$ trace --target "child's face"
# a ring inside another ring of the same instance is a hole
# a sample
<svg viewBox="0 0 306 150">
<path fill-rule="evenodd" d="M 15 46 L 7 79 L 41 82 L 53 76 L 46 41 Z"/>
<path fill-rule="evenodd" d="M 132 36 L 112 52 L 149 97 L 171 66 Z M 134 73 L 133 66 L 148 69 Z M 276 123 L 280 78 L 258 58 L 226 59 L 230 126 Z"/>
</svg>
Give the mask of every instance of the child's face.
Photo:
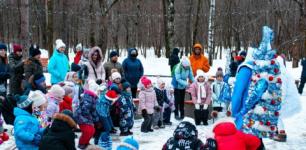
<svg viewBox="0 0 306 150">
<path fill-rule="evenodd" d="M 130 93 L 131 93 L 131 88 L 130 87 L 125 90 Z"/>
<path fill-rule="evenodd" d="M 40 110 L 41 112 L 46 110 L 47 106 L 47 103 L 45 103 L 37 108 L 39 108 L 39 112 Z"/>
<path fill-rule="evenodd" d="M 202 76 L 199 76 L 201 77 L 198 77 L 198 82 L 204 82 L 205 80 L 206 79 Z"/>
<path fill-rule="evenodd" d="M 148 84 L 146 88 L 149 89 L 152 87 L 152 84 L 149 84 L 149 86 Z"/>
<path fill-rule="evenodd" d="M 223 81 L 223 77 L 221 76 L 217 76 L 216 80 L 217 78 L 217 81 Z"/>
<path fill-rule="evenodd" d="M 160 84 L 159 88 L 162 89 L 166 88 L 165 87 L 165 83 L 161 83 L 163 84 Z"/>
<path fill-rule="evenodd" d="M 73 76 L 73 80 L 74 82 L 78 82 L 79 78 L 78 80 L 78 75 L 75 73 Z"/>
<path fill-rule="evenodd" d="M 121 79 L 120 78 L 116 78 L 115 80 L 114 78 L 114 83 L 119 84 L 120 84 Z"/>
</svg>

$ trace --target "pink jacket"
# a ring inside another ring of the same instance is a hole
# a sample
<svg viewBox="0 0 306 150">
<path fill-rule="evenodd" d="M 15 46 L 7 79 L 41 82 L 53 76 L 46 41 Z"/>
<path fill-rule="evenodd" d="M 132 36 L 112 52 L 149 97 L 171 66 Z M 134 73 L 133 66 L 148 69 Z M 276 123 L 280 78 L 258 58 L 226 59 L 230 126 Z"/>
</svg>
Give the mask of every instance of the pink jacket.
<svg viewBox="0 0 306 150">
<path fill-rule="evenodd" d="M 209 83 L 207 82 L 205 82 L 204 87 L 205 85 L 206 93 L 206 98 L 202 98 L 201 100 L 201 104 L 210 104 L 211 102 L 211 88 Z M 191 84 L 189 91 L 190 91 L 193 103 L 196 104 L 197 102 L 197 95 L 198 89 L 197 82 L 195 82 Z"/>
<path fill-rule="evenodd" d="M 151 89 L 145 89 L 140 91 L 139 96 L 139 106 L 138 111 L 140 115 L 142 113 L 140 112 L 144 109 L 146 109 L 148 114 L 153 114 L 154 112 L 154 106 L 158 106 L 157 100 L 156 98 L 156 94 L 153 88 L 149 88 Z"/>
</svg>

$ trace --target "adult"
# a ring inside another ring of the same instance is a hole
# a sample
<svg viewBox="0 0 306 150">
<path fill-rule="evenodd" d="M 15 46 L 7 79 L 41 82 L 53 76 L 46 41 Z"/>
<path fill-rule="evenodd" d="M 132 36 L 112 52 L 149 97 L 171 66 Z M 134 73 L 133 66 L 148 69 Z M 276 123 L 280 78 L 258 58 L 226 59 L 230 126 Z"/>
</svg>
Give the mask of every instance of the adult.
<svg viewBox="0 0 306 150">
<path fill-rule="evenodd" d="M 19 94 L 20 95 L 22 94 L 23 90 L 22 86 L 23 74 L 23 69 L 22 52 L 22 46 L 17 44 L 14 44 L 13 47 L 13 51 L 9 56 L 9 63 L 11 75 L 9 87 L 10 89 L 9 93 L 13 95 Z"/>
<path fill-rule="evenodd" d="M 109 56 L 110 60 L 104 64 L 104 68 L 106 73 L 106 78 L 109 78 L 112 74 L 111 70 L 114 69 L 115 69 L 122 75 L 120 76 L 124 76 L 124 73 L 121 63 L 118 62 L 118 59 L 119 55 L 117 51 L 114 51 L 110 52 Z"/>
<path fill-rule="evenodd" d="M 304 87 L 306 80 L 306 58 L 303 58 L 301 62 L 302 68 L 301 79 L 300 84 L 298 90 L 301 95 L 303 92 Z"/>
<path fill-rule="evenodd" d="M 76 54 L 74 58 L 74 63 L 77 64 L 78 64 L 81 59 L 81 58 L 83 54 L 83 50 L 82 45 L 80 42 L 76 47 Z"/>
<path fill-rule="evenodd" d="M 143 66 L 141 62 L 137 57 L 138 56 L 138 52 L 136 48 L 129 48 L 128 51 L 128 57 L 123 61 L 122 65 L 124 72 L 125 79 L 131 84 L 131 90 L 133 99 L 134 98 L 136 98 L 137 89 L 137 85 L 141 77 L 143 76 L 144 72 Z"/>
<path fill-rule="evenodd" d="M 174 66 L 178 64 L 180 61 L 178 54 L 179 54 L 180 50 L 178 48 L 174 48 L 172 51 L 172 52 L 169 58 L 169 63 L 168 63 L 170 67 L 171 71 L 172 74 L 173 70 Z"/>
<path fill-rule="evenodd" d="M 66 46 L 61 39 L 57 39 L 56 42 L 56 48 L 53 52 L 53 54 L 50 59 L 48 66 L 48 71 L 51 75 L 51 83 L 52 85 L 64 81 L 66 74 L 69 70 L 69 62 L 67 56 L 64 54 Z"/>
<path fill-rule="evenodd" d="M 0 101 L 2 98 L 3 100 L 5 96 L 6 98 L 7 88 L 7 79 L 9 79 L 11 75 L 10 76 L 10 71 L 7 58 L 7 49 L 6 45 L 2 44 L 0 44 Z"/>
<path fill-rule="evenodd" d="M 102 62 L 103 62 L 103 58 L 102 51 L 99 47 L 96 46 L 92 48 L 91 49 L 89 53 L 89 61 L 85 63 L 85 70 L 88 70 L 84 72 L 86 72 L 87 80 L 91 80 L 98 81 L 98 80 L 103 81 L 105 80 L 105 71 Z"/>
<path fill-rule="evenodd" d="M 181 63 L 175 68 L 173 78 L 172 76 L 172 81 L 171 83 L 174 88 L 175 106 L 175 117 L 177 120 L 185 118 L 184 117 L 184 105 L 185 91 L 187 87 L 188 87 L 190 83 L 195 81 L 188 58 L 184 57 L 183 59 L 182 57 Z M 189 79 L 189 82 L 186 80 Z M 180 115 L 179 117 L 179 113 L 180 111 Z"/>
<path fill-rule="evenodd" d="M 203 51 L 202 45 L 198 43 L 193 46 L 193 52 L 191 56 L 189 58 L 191 64 L 193 75 L 196 76 L 196 72 L 198 69 L 204 71 L 204 72 L 208 72 L 210 69 L 210 67 L 207 57 L 205 57 L 202 51 Z"/>
<path fill-rule="evenodd" d="M 238 67 L 238 63 L 237 60 L 238 62 L 237 58 L 238 54 L 237 51 L 232 51 L 231 54 L 231 61 L 229 66 L 230 70 L 230 77 L 235 77 L 236 76 L 236 72 Z"/>
<path fill-rule="evenodd" d="M 40 51 L 38 46 L 32 45 L 31 46 L 29 50 L 30 57 L 26 60 L 25 59 L 24 66 L 24 72 L 25 78 L 24 76 L 25 81 L 25 85 L 24 86 L 29 83 L 29 79 L 32 75 L 37 74 L 43 74 L 43 68 L 41 63 L 40 60 L 41 51 Z"/>
</svg>

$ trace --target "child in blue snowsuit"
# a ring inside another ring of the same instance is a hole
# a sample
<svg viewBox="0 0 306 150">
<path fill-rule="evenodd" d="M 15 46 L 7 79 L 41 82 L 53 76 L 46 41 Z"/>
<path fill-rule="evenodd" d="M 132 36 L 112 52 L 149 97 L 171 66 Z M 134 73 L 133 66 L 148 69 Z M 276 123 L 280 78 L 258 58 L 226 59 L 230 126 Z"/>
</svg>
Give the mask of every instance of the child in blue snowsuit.
<svg viewBox="0 0 306 150">
<path fill-rule="evenodd" d="M 122 87 L 122 92 L 120 97 L 118 100 L 118 102 L 120 110 L 120 119 L 119 123 L 120 131 L 121 131 L 120 136 L 124 136 L 131 135 L 134 133 L 130 131 L 132 129 L 134 122 L 134 111 L 136 111 L 135 105 L 134 105 L 130 87 L 130 85 L 126 80 L 122 80 L 124 81 L 121 81 Z"/>
<path fill-rule="evenodd" d="M 105 95 L 104 95 L 100 97 L 96 106 L 96 110 L 99 117 L 100 123 L 103 123 L 97 128 L 102 128 L 102 132 L 101 132 L 98 144 L 101 148 L 103 148 L 107 150 L 111 150 L 112 148 L 112 141 L 110 136 L 110 132 L 112 129 L 112 121 L 110 115 L 110 107 L 114 101 L 118 100 L 118 96 L 116 92 L 112 90 L 108 90 Z"/>
</svg>

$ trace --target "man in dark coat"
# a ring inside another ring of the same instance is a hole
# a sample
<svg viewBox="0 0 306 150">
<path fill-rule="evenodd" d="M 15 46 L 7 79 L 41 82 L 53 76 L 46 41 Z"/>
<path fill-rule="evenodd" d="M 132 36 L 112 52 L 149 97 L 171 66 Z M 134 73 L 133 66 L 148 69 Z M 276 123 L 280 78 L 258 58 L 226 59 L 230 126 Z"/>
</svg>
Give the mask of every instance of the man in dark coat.
<svg viewBox="0 0 306 150">
<path fill-rule="evenodd" d="M 10 87 L 10 94 L 14 95 L 18 94 L 21 95 L 23 91 L 21 83 L 22 83 L 23 75 L 23 69 L 22 52 L 22 46 L 18 45 L 19 44 L 14 44 L 13 47 L 13 51 L 9 56 L 9 63 L 11 75 L 9 87 Z"/>
<path fill-rule="evenodd" d="M 168 64 L 170 65 L 171 73 L 175 65 L 177 65 L 180 61 L 178 54 L 179 54 L 180 50 L 178 48 L 174 48 L 172 51 L 172 52 L 169 58 L 169 63 Z"/>
<path fill-rule="evenodd" d="M 143 76 L 144 72 L 143 66 L 140 60 L 137 58 L 138 54 L 137 49 L 135 48 L 129 48 L 128 51 L 128 58 L 127 58 L 123 61 L 122 65 L 124 72 L 125 79 L 131 84 L 132 97 L 135 98 L 136 98 L 137 89 L 137 85 L 141 77 Z"/>
<path fill-rule="evenodd" d="M 106 79 L 110 79 L 108 78 L 110 77 L 112 73 L 111 70 L 113 69 L 117 69 L 117 71 L 122 75 L 120 76 L 124 76 L 124 71 L 121 64 L 118 61 L 118 59 L 119 55 L 117 51 L 113 51 L 111 52 L 110 52 L 109 56 L 110 60 L 104 64 L 104 68 L 106 73 Z"/>
<path fill-rule="evenodd" d="M 303 58 L 301 62 L 302 67 L 301 80 L 298 90 L 301 95 L 303 92 L 304 87 L 306 80 L 306 58 Z"/>
<path fill-rule="evenodd" d="M 35 74 L 43 74 L 43 68 L 41 63 L 40 62 L 40 57 L 41 53 L 38 46 L 34 46 L 32 45 L 29 50 L 30 52 L 30 58 L 27 59 L 24 63 L 24 70 L 25 78 L 26 82 L 28 82 L 30 77 Z"/>
</svg>

